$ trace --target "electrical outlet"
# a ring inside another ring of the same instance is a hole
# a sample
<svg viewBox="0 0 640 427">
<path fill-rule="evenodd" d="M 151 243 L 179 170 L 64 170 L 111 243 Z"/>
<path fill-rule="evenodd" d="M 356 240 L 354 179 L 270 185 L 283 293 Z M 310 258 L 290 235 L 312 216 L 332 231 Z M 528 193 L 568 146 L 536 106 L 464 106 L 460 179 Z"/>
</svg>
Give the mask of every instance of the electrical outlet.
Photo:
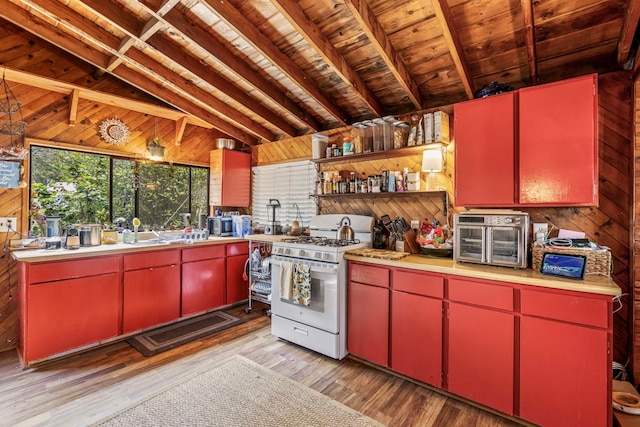
<svg viewBox="0 0 640 427">
<path fill-rule="evenodd" d="M 418 220 L 411 220 L 411 227 L 412 229 L 416 229 L 420 228 L 420 221 Z"/>
<path fill-rule="evenodd" d="M 13 231 L 17 231 L 18 224 L 17 223 L 17 218 L 15 217 L 0 217 L 0 232 L 9 232 L 9 228 Z M 10 228 L 9 226 L 10 223 Z"/>
</svg>

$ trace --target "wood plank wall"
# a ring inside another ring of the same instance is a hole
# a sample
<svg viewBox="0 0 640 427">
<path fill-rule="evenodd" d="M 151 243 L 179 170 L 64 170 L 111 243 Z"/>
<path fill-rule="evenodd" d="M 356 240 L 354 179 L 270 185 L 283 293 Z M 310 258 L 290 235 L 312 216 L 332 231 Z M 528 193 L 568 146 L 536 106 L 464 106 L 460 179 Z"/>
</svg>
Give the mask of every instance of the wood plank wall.
<svg viewBox="0 0 640 427">
<path fill-rule="evenodd" d="M 632 197 L 632 157 L 633 101 L 631 76 L 627 71 L 599 76 L 599 188 L 600 206 L 584 208 L 540 208 L 522 209 L 530 214 L 531 222 L 547 222 L 555 227 L 586 232 L 588 238 L 611 248 L 615 269 L 612 277 L 626 295 L 630 290 L 630 232 Z M 443 203 L 441 199 L 423 195 L 409 196 L 400 198 L 377 198 L 373 199 L 351 198 L 322 198 L 319 206 L 321 213 L 354 213 L 379 217 L 388 213 L 391 217 L 402 216 L 406 219 L 436 218 L 441 221 L 448 220 L 443 215 Z M 311 137 L 308 135 L 256 146 L 253 152 L 253 163 L 257 165 L 279 162 L 294 158 L 298 160 L 311 158 Z M 334 168 L 352 170 L 362 175 L 376 174 L 383 170 L 401 170 L 406 167 L 415 172 L 420 169 L 421 156 L 417 154 L 411 156 L 341 165 Z M 630 353 L 629 343 L 632 301 L 628 296 L 624 298 L 623 308 L 614 315 L 614 360 L 624 364 Z M 451 222 L 453 212 L 465 209 L 453 207 L 454 141 L 447 148 L 447 166 L 445 171 L 439 174 L 439 184 L 447 189 L 449 202 L 448 218 Z M 340 141 L 343 136 L 350 133 L 350 127 L 323 133 L 330 137 L 330 143 Z M 333 169 L 328 165 L 324 165 L 322 170 Z M 450 111 L 450 107 L 443 108 Z"/>
</svg>

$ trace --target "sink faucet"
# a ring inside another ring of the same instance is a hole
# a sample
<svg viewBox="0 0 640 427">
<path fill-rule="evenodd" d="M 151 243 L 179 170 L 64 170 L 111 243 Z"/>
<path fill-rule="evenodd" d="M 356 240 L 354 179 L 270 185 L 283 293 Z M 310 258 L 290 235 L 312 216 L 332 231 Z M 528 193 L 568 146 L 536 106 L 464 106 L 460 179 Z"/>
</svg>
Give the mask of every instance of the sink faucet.
<svg viewBox="0 0 640 427">
<path fill-rule="evenodd" d="M 164 230 L 154 231 L 156 230 L 151 230 L 151 231 L 157 238 L 159 243 L 166 240 L 166 238 Z"/>
</svg>

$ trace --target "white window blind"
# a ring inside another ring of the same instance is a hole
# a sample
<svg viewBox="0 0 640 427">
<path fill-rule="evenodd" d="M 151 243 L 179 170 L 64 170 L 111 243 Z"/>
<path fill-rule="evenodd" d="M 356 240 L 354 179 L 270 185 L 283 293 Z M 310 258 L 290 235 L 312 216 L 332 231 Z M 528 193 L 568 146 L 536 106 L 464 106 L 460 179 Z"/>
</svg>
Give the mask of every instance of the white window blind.
<svg viewBox="0 0 640 427">
<path fill-rule="evenodd" d="M 316 215 L 316 205 L 312 195 L 314 191 L 316 172 L 313 162 L 308 161 L 299 161 L 273 165 L 252 167 L 252 215 L 254 224 L 265 225 L 271 218 L 272 209 L 267 207 L 270 199 L 277 199 L 282 207 L 276 209 L 276 220 L 282 225 L 290 225 L 296 218 L 300 223 L 301 228 L 309 226 L 311 217 Z"/>
</svg>

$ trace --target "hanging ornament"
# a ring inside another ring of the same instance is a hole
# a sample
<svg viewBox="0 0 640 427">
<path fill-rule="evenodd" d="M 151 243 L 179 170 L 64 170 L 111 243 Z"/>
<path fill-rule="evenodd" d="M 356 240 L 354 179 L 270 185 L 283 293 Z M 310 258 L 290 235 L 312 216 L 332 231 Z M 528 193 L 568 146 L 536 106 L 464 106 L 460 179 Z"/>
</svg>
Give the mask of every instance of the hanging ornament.
<svg viewBox="0 0 640 427">
<path fill-rule="evenodd" d="M 16 98 L 5 79 L 6 69 L 3 72 L 2 79 L 0 83 L 0 116 L 0 134 L 9 135 L 9 145 L 0 147 L 0 160 L 19 161 L 23 160 L 27 157 L 29 150 L 24 147 L 23 139 L 26 123 L 23 119 L 21 109 L 21 104 Z M 19 119 L 13 116 L 17 114 Z M 14 136 L 20 137 L 14 140 Z"/>
<path fill-rule="evenodd" d="M 99 131 L 101 136 L 103 140 L 113 145 L 122 145 L 127 142 L 130 136 L 130 131 L 126 124 L 116 118 L 104 120 L 100 125 Z"/>
</svg>

